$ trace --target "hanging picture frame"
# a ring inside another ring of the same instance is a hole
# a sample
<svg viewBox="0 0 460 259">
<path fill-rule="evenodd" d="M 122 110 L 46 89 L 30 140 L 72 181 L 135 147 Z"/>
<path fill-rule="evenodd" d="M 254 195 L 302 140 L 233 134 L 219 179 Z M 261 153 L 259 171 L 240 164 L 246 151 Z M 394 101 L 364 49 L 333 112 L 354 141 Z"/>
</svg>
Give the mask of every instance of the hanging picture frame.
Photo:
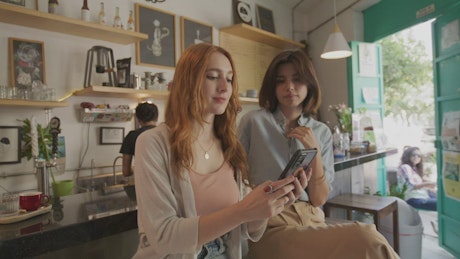
<svg viewBox="0 0 460 259">
<path fill-rule="evenodd" d="M 254 5 L 253 0 L 233 0 L 232 4 L 233 12 L 233 16 L 234 24 L 244 23 L 253 26 L 255 26 L 256 23 L 254 18 L 255 16 Z"/>
<path fill-rule="evenodd" d="M 17 38 L 9 38 L 9 55 L 10 75 L 11 85 L 14 87 L 27 88 L 32 86 L 32 82 L 37 80 L 46 83 L 45 77 L 44 42 Z"/>
<path fill-rule="evenodd" d="M 0 126 L 0 164 L 6 164 L 21 163 L 21 127 L 13 126 Z"/>
<path fill-rule="evenodd" d="M 175 51 L 175 15 L 171 13 L 146 5 L 135 3 L 136 31 L 147 34 L 149 38 L 136 43 L 136 64 L 141 65 L 165 68 L 170 69 L 174 69 L 176 60 Z"/>
<path fill-rule="evenodd" d="M 124 128 L 122 127 L 100 127 L 100 144 L 103 145 L 109 145 L 122 144 L 124 139 Z"/>
<path fill-rule="evenodd" d="M 258 27 L 266 31 L 270 32 L 275 33 L 275 26 L 274 21 L 273 14 L 272 10 L 269 9 L 259 5 L 256 5 L 256 11 L 257 17 Z"/>
<path fill-rule="evenodd" d="M 186 49 L 192 45 L 199 43 L 205 42 L 213 44 L 213 26 L 208 24 L 203 23 L 186 17 L 181 17 L 180 21 L 181 23 L 181 49 L 182 53 Z"/>
</svg>

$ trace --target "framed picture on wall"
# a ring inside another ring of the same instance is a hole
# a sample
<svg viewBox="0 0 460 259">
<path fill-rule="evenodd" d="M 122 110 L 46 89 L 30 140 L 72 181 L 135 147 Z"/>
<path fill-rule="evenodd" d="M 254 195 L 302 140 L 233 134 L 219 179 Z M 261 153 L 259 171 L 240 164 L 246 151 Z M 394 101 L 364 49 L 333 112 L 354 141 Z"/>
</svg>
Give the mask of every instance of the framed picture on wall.
<svg viewBox="0 0 460 259">
<path fill-rule="evenodd" d="M 175 55 L 175 15 L 171 13 L 146 5 L 135 3 L 136 31 L 143 33 L 148 34 L 148 39 L 136 43 L 136 64 L 157 67 L 172 69 L 175 67 L 176 56 Z"/>
<path fill-rule="evenodd" d="M 107 145 L 122 144 L 124 139 L 124 128 L 122 127 L 100 127 L 100 144 L 103 145 Z"/>
<path fill-rule="evenodd" d="M 21 163 L 21 127 L 11 126 L 0 126 L 0 164 L 4 164 Z"/>
<path fill-rule="evenodd" d="M 259 5 L 256 5 L 256 9 L 257 17 L 258 27 L 262 29 L 270 32 L 275 33 L 275 26 L 274 21 L 273 14 L 272 10 L 271 10 Z"/>
<path fill-rule="evenodd" d="M 207 24 L 196 21 L 185 17 L 181 17 L 181 50 L 182 52 L 190 46 L 199 43 L 205 42 L 213 44 L 213 29 L 212 25 Z"/>
<path fill-rule="evenodd" d="M 244 23 L 250 25 L 255 26 L 254 11 L 254 5 L 253 0 L 233 0 L 232 4 L 233 6 L 233 16 L 234 24 Z"/>
<path fill-rule="evenodd" d="M 3 2 L 17 5 L 21 6 L 25 6 L 25 0 L 0 0 L 0 2 Z"/>
<path fill-rule="evenodd" d="M 27 87 L 31 87 L 33 82 L 37 80 L 46 83 L 45 77 L 44 44 L 43 42 L 39 41 L 30 40 L 14 38 L 9 38 L 9 54 L 10 76 L 12 86 L 22 88 Z"/>
</svg>

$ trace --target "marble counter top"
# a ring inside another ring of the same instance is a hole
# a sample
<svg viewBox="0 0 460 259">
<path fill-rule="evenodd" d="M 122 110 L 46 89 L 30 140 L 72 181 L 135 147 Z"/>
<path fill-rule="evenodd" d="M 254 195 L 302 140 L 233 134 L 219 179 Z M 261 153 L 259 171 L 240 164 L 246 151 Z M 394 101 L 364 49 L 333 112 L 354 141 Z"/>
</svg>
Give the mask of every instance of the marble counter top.
<svg viewBox="0 0 460 259">
<path fill-rule="evenodd" d="M 62 197 L 58 200 L 54 200 L 52 208 L 50 212 L 20 222 L 0 225 L 0 254 L 2 258 L 27 258 L 39 255 L 44 253 L 77 245 L 137 228 L 137 207 L 135 202 L 129 200 L 125 192 L 121 192 L 108 195 L 102 195 L 98 192 L 88 192 Z"/>
<path fill-rule="evenodd" d="M 376 152 L 365 154 L 359 155 L 355 155 L 348 157 L 337 159 L 334 160 L 334 168 L 336 172 L 342 170 L 368 162 L 382 158 L 390 155 L 397 154 L 398 151 L 397 148 L 388 148 L 380 150 Z"/>
</svg>

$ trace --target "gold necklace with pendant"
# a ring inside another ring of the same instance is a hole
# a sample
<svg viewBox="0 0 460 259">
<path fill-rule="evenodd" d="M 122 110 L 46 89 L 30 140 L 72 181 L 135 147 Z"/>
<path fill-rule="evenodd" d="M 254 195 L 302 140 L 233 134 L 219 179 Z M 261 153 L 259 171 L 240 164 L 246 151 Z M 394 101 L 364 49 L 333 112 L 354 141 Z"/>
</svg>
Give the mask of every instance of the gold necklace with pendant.
<svg viewBox="0 0 460 259">
<path fill-rule="evenodd" d="M 210 156 L 208 152 L 213 146 L 215 141 L 213 140 L 210 146 L 207 150 L 203 148 L 198 139 L 197 138 L 197 142 L 201 149 L 205 152 L 204 154 L 204 158 L 207 160 L 209 160 Z"/>
</svg>

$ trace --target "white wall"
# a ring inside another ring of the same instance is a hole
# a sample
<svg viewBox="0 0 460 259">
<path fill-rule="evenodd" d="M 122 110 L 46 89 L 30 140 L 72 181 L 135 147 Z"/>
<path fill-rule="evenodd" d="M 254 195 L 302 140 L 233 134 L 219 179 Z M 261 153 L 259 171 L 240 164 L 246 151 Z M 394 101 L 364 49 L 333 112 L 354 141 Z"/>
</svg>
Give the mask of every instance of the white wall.
<svg viewBox="0 0 460 259">
<path fill-rule="evenodd" d="M 127 57 L 133 57 L 131 70 L 141 74 L 145 71 L 164 72 L 168 80 L 172 79 L 174 71 L 140 66 L 135 65 L 135 44 L 123 45 L 113 43 L 23 27 L 0 22 L 0 85 L 9 85 L 8 46 L 8 38 L 13 37 L 34 40 L 43 41 L 45 48 L 46 82 L 48 86 L 56 88 L 56 94 L 58 98 L 83 87 L 84 74 L 87 52 L 92 46 L 100 45 L 114 49 L 114 60 Z M 134 122 L 104 123 L 84 124 L 79 117 L 79 104 L 85 100 L 97 104 L 107 103 L 114 107 L 120 104 L 127 104 L 134 109 L 137 100 L 132 99 L 114 98 L 78 97 L 74 96 L 67 99 L 69 107 L 52 109 L 51 116 L 58 116 L 61 120 L 61 136 L 65 136 L 66 146 L 66 171 L 56 177 L 60 179 L 75 178 L 80 164 L 85 170 L 80 170 L 80 176 L 88 175 L 91 158 L 95 160 L 96 167 L 107 167 L 99 170 L 94 173 L 111 172 L 114 158 L 119 155 L 120 145 L 98 145 L 98 130 L 100 126 L 119 127 L 125 127 L 125 134 L 134 127 Z M 190 1 L 168 0 L 164 3 L 154 4 L 139 0 L 134 1 L 116 0 L 105 1 L 105 10 L 109 24 L 114 16 L 115 6 L 120 6 L 120 15 L 125 25 L 130 10 L 134 10 L 134 3 L 138 2 L 176 14 L 176 57 L 180 56 L 180 16 L 185 16 L 214 26 L 214 43 L 218 44 L 218 28 L 233 25 L 232 0 L 198 0 Z M 23 158 L 21 164 L 0 165 L 0 185 L 11 191 L 19 191 L 37 188 L 37 182 L 33 173 L 33 163 Z M 35 115 L 39 124 L 47 125 L 47 116 L 44 109 L 40 108 L 0 106 L 0 124 L 6 126 L 22 126 L 19 121 Z M 273 10 L 274 14 L 276 33 L 286 38 L 292 38 L 291 9 L 282 5 L 279 1 L 269 1 L 259 0 L 255 2 Z M 82 1 L 60 1 L 60 14 L 79 19 Z M 88 1 L 92 20 L 96 20 L 99 9 L 99 1 Z M 163 113 L 166 101 L 155 101 L 160 110 L 160 122 L 164 119 Z M 39 0 L 39 8 L 42 12 L 47 10 L 47 0 Z M 243 110 L 255 109 L 258 105 L 246 105 Z M 33 8 L 30 4 L 28 0 L 28 7 Z"/>
</svg>

